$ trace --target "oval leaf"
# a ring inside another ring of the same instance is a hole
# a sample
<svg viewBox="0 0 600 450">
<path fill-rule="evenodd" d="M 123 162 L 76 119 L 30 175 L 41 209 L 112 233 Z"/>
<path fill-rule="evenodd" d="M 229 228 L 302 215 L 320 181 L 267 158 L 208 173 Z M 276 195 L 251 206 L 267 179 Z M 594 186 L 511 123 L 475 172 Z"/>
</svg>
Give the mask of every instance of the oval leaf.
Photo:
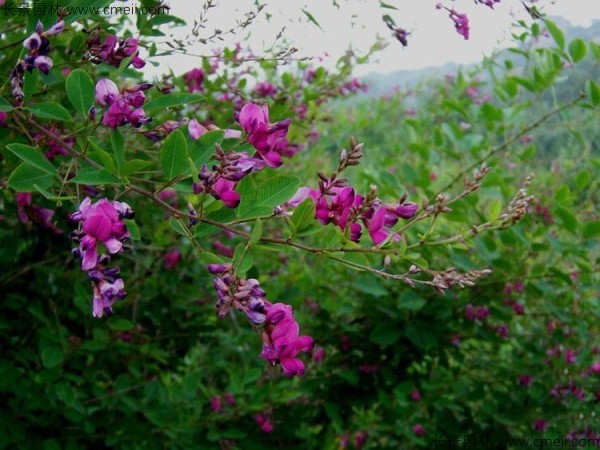
<svg viewBox="0 0 600 450">
<path fill-rule="evenodd" d="M 36 116 L 40 118 L 64 121 L 71 121 L 72 119 L 68 111 L 61 105 L 57 103 L 53 102 L 43 102 L 37 104 L 26 107 L 26 109 L 33 113 Z"/>
<path fill-rule="evenodd" d="M 65 84 L 66 92 L 70 102 L 76 110 L 86 116 L 88 113 L 94 101 L 95 90 L 92 78 L 83 69 L 74 69 L 69 75 Z"/>
</svg>

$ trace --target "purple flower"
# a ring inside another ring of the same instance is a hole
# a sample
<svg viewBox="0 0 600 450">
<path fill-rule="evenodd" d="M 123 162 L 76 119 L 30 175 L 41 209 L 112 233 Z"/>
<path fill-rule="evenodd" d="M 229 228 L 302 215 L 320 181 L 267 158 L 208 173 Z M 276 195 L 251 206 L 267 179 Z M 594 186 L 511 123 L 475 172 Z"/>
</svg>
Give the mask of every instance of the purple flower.
<svg viewBox="0 0 600 450">
<path fill-rule="evenodd" d="M 293 317 L 291 306 L 279 303 L 265 307 L 266 313 L 266 318 L 265 329 L 262 333 L 263 347 L 260 357 L 266 360 L 274 366 L 279 361 L 286 376 L 302 376 L 305 369 L 304 362 L 296 356 L 301 352 L 308 352 L 313 348 L 314 344 L 313 338 L 308 336 L 299 336 L 299 326 Z"/>
<path fill-rule="evenodd" d="M 518 377 L 519 384 L 522 386 L 529 387 L 533 382 L 533 377 L 527 374 L 523 374 Z"/>
<path fill-rule="evenodd" d="M 536 419 L 533 424 L 533 428 L 537 431 L 544 431 L 548 428 L 548 424 L 545 420 L 541 419 Z"/>
<path fill-rule="evenodd" d="M 195 68 L 184 74 L 184 81 L 188 88 L 188 92 L 201 92 L 204 90 L 203 85 L 204 77 L 204 73 L 203 69 L 199 68 Z"/>
<path fill-rule="evenodd" d="M 120 252 L 123 246 L 122 241 L 130 235 L 122 219 L 126 216 L 119 213 L 114 204 L 110 202 L 106 199 L 102 199 L 92 205 L 90 197 L 82 201 L 77 212 L 71 215 L 72 220 L 78 221 L 82 221 L 82 231 L 79 235 L 80 242 L 79 251 L 82 258 L 82 270 L 91 270 L 96 266 L 98 258 L 97 247 L 98 243 L 102 243 L 111 255 Z"/>
<path fill-rule="evenodd" d="M 274 98 L 277 92 L 276 87 L 272 83 L 268 82 L 259 82 L 254 88 L 253 90 L 256 95 L 264 98 L 269 97 Z"/>
<path fill-rule="evenodd" d="M 174 249 L 163 255 L 163 267 L 168 270 L 174 269 L 179 263 L 179 262 L 181 258 L 181 254 L 179 250 L 178 249 Z"/>
<path fill-rule="evenodd" d="M 415 424 L 412 429 L 413 433 L 418 436 L 424 436 L 427 434 L 427 430 L 419 424 Z"/>
<path fill-rule="evenodd" d="M 95 100 L 99 105 L 104 106 L 112 104 L 120 95 L 118 88 L 115 83 L 108 79 L 104 78 L 98 81 L 95 88 Z"/>
<path fill-rule="evenodd" d="M 152 86 L 145 84 L 126 89 L 122 92 L 119 92 L 117 86 L 111 81 L 107 79 L 100 79 L 96 85 L 96 102 L 102 106 L 108 106 L 103 115 L 101 123 L 104 125 L 114 129 L 118 127 L 129 123 L 134 127 L 139 127 L 143 124 L 148 123 L 151 119 L 146 117 L 144 112 L 141 107 L 146 99 L 143 91 Z"/>
<path fill-rule="evenodd" d="M 36 50 L 40 47 L 42 40 L 41 36 L 36 32 L 33 32 L 28 38 L 23 41 L 23 46 L 31 51 Z"/>
<path fill-rule="evenodd" d="M 108 35 L 102 43 L 99 36 L 100 35 L 96 34 L 87 41 L 87 46 L 90 58 L 94 63 L 99 64 L 103 61 L 117 68 L 119 68 L 123 60 L 131 57 L 129 64 L 138 69 L 145 67 L 145 61 L 139 57 L 138 46 L 138 41 L 134 38 L 126 38 L 119 41 L 116 35 Z"/>
<path fill-rule="evenodd" d="M 234 191 L 236 183 L 227 180 L 221 177 L 212 187 L 213 192 L 212 192 L 215 198 L 222 201 L 227 207 L 232 208 L 237 207 L 240 201 L 240 195 Z"/>
<path fill-rule="evenodd" d="M 460 14 L 453 10 L 449 10 L 450 13 L 449 16 L 453 21 L 456 29 L 459 35 L 463 36 L 464 39 L 467 40 L 469 39 L 469 22 L 467 16 L 464 14 Z"/>
<path fill-rule="evenodd" d="M 270 123 L 268 111 L 268 107 L 264 104 L 262 108 L 255 104 L 249 103 L 242 108 L 237 118 L 238 123 L 240 124 L 247 135 L 248 141 L 257 151 L 256 156 L 262 158 L 268 166 L 274 168 L 279 167 L 282 163 L 281 153 L 288 147 L 287 137 L 290 119 L 275 123 Z"/>
<path fill-rule="evenodd" d="M 214 413 L 224 413 L 224 409 L 221 402 L 221 398 L 218 396 L 213 396 L 210 401 L 210 405 L 211 409 Z"/>
<path fill-rule="evenodd" d="M 199 137 L 206 133 L 208 130 L 204 127 L 194 118 L 189 122 L 188 127 L 188 131 L 191 137 L 195 140 L 199 139 Z"/>
<path fill-rule="evenodd" d="M 273 430 L 273 426 L 268 416 L 267 416 L 263 414 L 256 414 L 255 419 L 257 423 L 261 428 L 262 431 L 267 434 L 272 432 Z"/>
</svg>

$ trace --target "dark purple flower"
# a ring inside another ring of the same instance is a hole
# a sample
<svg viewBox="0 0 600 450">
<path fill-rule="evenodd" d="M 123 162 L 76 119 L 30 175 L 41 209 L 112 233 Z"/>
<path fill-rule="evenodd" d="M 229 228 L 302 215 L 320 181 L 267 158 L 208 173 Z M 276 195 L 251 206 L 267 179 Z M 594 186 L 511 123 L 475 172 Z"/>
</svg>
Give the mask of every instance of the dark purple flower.
<svg viewBox="0 0 600 450">
<path fill-rule="evenodd" d="M 421 437 L 426 435 L 427 434 L 427 430 L 419 424 L 415 424 L 412 429 L 413 433 L 416 435 Z"/>
<path fill-rule="evenodd" d="M 181 258 L 181 252 L 177 249 L 175 249 L 170 251 L 163 255 L 163 267 L 168 270 L 174 269 L 179 263 L 179 262 Z"/>
<path fill-rule="evenodd" d="M 199 68 L 195 68 L 184 74 L 184 81 L 187 86 L 189 92 L 201 92 L 204 90 L 203 85 L 204 77 L 204 73 L 203 69 Z"/>
</svg>

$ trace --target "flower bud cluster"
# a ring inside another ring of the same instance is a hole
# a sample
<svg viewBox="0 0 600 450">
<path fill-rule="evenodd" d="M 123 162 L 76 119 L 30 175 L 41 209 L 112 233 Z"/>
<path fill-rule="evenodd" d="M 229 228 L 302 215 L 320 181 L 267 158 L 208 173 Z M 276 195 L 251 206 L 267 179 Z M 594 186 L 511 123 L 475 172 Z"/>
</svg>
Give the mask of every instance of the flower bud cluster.
<svg viewBox="0 0 600 450">
<path fill-rule="evenodd" d="M 44 32 L 42 21 L 38 21 L 36 29 L 28 38 L 23 41 L 23 46 L 29 51 L 23 60 L 18 61 L 18 62 L 11 72 L 10 79 L 12 94 L 18 103 L 22 102 L 24 96 L 23 87 L 25 71 L 32 72 L 36 68 L 44 74 L 48 74 L 53 65 L 53 61 L 49 56 L 51 49 L 50 42 L 48 38 L 50 36 L 61 33 L 64 29 L 65 24 L 63 20 L 60 20 Z"/>
<path fill-rule="evenodd" d="M 119 275 L 119 267 L 110 268 L 106 267 L 110 260 L 109 255 L 98 253 L 98 247 L 101 243 L 111 255 L 122 252 L 124 240 L 130 235 L 124 220 L 134 217 L 130 207 L 126 203 L 115 201 L 111 202 L 104 198 L 93 204 L 89 196 L 81 202 L 77 212 L 71 214 L 71 219 L 80 223 L 79 229 L 72 233 L 72 239 L 78 244 L 78 248 L 73 249 L 73 254 L 77 257 L 82 259 L 82 270 L 87 272 L 93 288 L 93 317 L 99 317 L 112 313 L 112 306 L 115 301 L 125 297 L 124 284 Z"/>
</svg>

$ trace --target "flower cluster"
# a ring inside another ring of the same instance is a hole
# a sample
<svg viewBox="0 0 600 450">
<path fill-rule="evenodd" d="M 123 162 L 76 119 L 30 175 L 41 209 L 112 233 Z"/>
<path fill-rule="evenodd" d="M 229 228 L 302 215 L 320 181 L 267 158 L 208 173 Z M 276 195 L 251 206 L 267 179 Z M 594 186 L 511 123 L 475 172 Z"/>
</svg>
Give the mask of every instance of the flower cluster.
<svg viewBox="0 0 600 450">
<path fill-rule="evenodd" d="M 235 208 L 239 204 L 240 196 L 235 190 L 237 183 L 249 173 L 258 171 L 267 167 L 279 167 L 282 163 L 282 155 L 291 156 L 298 150 L 293 146 L 289 144 L 286 138 L 290 121 L 286 120 L 275 124 L 269 122 L 268 109 L 266 105 L 262 107 L 250 103 L 245 105 L 238 115 L 237 119 L 246 133 L 248 141 L 257 151 L 251 156 L 246 152 L 238 152 L 232 151 L 225 153 L 219 146 L 215 146 L 216 151 L 213 157 L 220 164 L 214 164 L 210 171 L 205 164 L 198 175 L 199 181 L 193 184 L 193 190 L 195 194 L 207 193 L 220 200 L 229 208 Z M 191 119 L 188 129 L 192 138 L 197 139 L 211 129 L 219 129 L 212 125 L 203 126 L 195 119 Z M 241 138 L 241 131 L 227 129 L 224 137 L 233 138 Z"/>
<path fill-rule="evenodd" d="M 265 104 L 261 107 L 252 103 L 248 103 L 242 108 L 236 119 L 246 133 L 248 142 L 257 150 L 255 157 L 263 160 L 267 166 L 275 168 L 282 164 L 282 155 L 288 147 L 287 135 L 290 123 L 290 119 L 274 123 L 270 123 L 268 108 Z"/>
<path fill-rule="evenodd" d="M 405 195 L 396 203 L 384 203 L 378 199 L 376 190 L 373 186 L 367 196 L 358 195 L 353 188 L 345 185 L 348 181 L 333 176 L 328 178 L 319 172 L 320 179 L 318 191 L 307 187 L 300 188 L 293 198 L 287 204 L 293 207 L 298 205 L 307 198 L 311 198 L 315 204 L 315 218 L 325 225 L 331 223 L 337 226 L 345 232 L 349 231 L 351 241 L 359 242 L 364 229 L 367 230 L 374 244 L 379 245 L 390 239 L 397 241 L 401 239 L 400 235 L 392 233 L 391 228 L 395 226 L 400 219 L 409 219 L 413 218 L 418 208 L 418 204 L 407 202 Z M 357 146 L 354 148 L 360 150 L 361 146 Z M 344 154 L 341 158 L 347 158 Z M 358 154 L 355 149 L 354 154 Z M 350 156 L 352 161 L 352 151 Z"/>
<path fill-rule="evenodd" d="M 102 124 L 114 129 L 128 123 L 137 128 L 146 123 L 151 122 L 150 118 L 146 117 L 142 107 L 145 101 L 145 96 L 143 92 L 153 86 L 150 84 L 144 84 L 129 88 L 125 88 L 120 93 L 114 82 L 105 78 L 98 81 L 95 88 L 95 98 L 97 103 L 101 106 L 108 106 L 102 117 Z"/>
<path fill-rule="evenodd" d="M 436 4 L 436 9 L 445 9 L 449 12 L 449 16 L 452 20 L 456 29 L 458 34 L 462 36 L 465 40 L 469 40 L 469 22 L 468 17 L 464 14 L 457 13 L 454 9 L 449 9 L 445 7 L 440 3 Z M 484 3 L 491 7 L 488 3 L 492 4 L 501 0 L 478 0 L 482 3 Z"/>
<path fill-rule="evenodd" d="M 494 6 L 495 4 L 500 2 L 502 0 L 476 0 L 479 2 L 477 3 L 483 4 L 487 6 L 492 9 L 494 9 Z"/>
<path fill-rule="evenodd" d="M 112 313 L 112 306 L 115 301 L 125 297 L 124 284 L 119 275 L 119 267 L 110 268 L 106 267 L 110 259 L 108 255 L 98 253 L 98 247 L 101 243 L 110 254 L 116 254 L 122 251 L 125 239 L 129 237 L 129 232 L 123 219 L 133 218 L 133 212 L 126 203 L 115 201 L 111 202 L 104 198 L 93 204 L 89 197 L 83 200 L 75 213 L 71 214 L 71 220 L 81 223 L 78 229 L 71 234 L 73 239 L 79 246 L 72 251 L 74 255 L 82 259 L 81 269 L 88 272 L 88 277 L 92 284 L 94 294 L 93 301 L 93 317 L 99 317 Z"/>
<path fill-rule="evenodd" d="M 42 21 L 38 21 L 36 29 L 28 38 L 23 41 L 23 45 L 28 51 L 27 55 L 23 59 L 18 62 L 11 72 L 10 79 L 13 97 L 20 103 L 24 97 L 23 87 L 25 71 L 32 72 L 36 68 L 42 73 L 47 74 L 53 65 L 53 61 L 49 56 L 51 49 L 50 42 L 48 37 L 63 32 L 65 24 L 63 20 L 60 20 L 44 32 Z"/>
<path fill-rule="evenodd" d="M 16 193 L 17 213 L 20 221 L 25 224 L 32 222 L 36 223 L 58 235 L 64 232 L 60 229 L 56 225 L 52 220 L 54 216 L 55 212 L 54 210 L 37 206 L 32 203 L 32 194 L 28 192 Z"/>
<path fill-rule="evenodd" d="M 242 312 L 246 315 L 253 325 L 261 327 L 261 336 L 263 347 L 260 356 L 272 365 L 280 364 L 286 376 L 302 376 L 305 369 L 304 362 L 296 356 L 301 352 L 309 352 L 314 347 L 314 339 L 309 336 L 299 336 L 299 326 L 292 314 L 292 306 L 282 303 L 273 304 L 266 300 L 266 294 L 256 279 L 239 279 L 233 272 L 231 264 L 219 265 L 212 264 L 208 268 L 211 273 L 218 275 L 213 284 L 217 292 L 218 300 L 216 306 L 219 318 L 225 317 L 232 308 Z"/>
<path fill-rule="evenodd" d="M 193 93 L 194 92 L 201 92 L 205 89 L 203 88 L 204 76 L 204 72 L 202 68 L 195 68 L 184 74 L 184 81 L 187 87 L 189 92 Z"/>
<path fill-rule="evenodd" d="M 129 37 L 124 39 L 119 40 L 116 35 L 108 35 L 102 42 L 98 34 L 95 34 L 87 41 L 88 55 L 91 61 L 97 64 L 105 62 L 117 68 L 121 65 L 122 61 L 127 58 L 132 58 L 130 64 L 139 69 L 145 67 L 145 61 L 139 57 L 138 44 L 137 39 Z"/>
</svg>

